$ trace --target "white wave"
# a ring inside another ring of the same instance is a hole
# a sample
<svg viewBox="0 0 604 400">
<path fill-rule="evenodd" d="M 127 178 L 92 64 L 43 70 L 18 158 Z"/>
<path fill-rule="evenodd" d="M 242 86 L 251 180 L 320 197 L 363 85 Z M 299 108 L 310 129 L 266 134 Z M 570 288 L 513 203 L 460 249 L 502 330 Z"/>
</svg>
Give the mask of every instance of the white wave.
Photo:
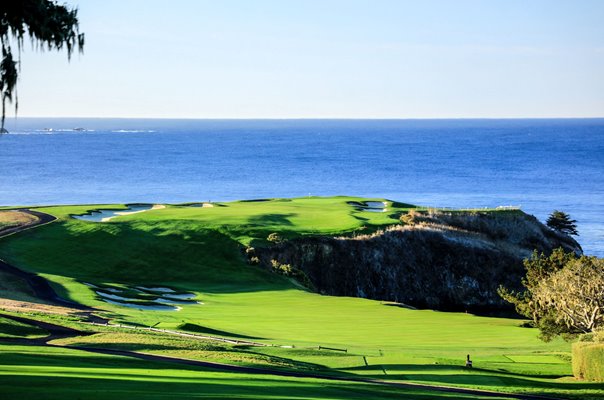
<svg viewBox="0 0 604 400">
<path fill-rule="evenodd" d="M 117 133 L 153 133 L 157 131 L 153 130 L 133 130 L 122 129 L 118 130 L 113 130 L 110 132 Z"/>
</svg>

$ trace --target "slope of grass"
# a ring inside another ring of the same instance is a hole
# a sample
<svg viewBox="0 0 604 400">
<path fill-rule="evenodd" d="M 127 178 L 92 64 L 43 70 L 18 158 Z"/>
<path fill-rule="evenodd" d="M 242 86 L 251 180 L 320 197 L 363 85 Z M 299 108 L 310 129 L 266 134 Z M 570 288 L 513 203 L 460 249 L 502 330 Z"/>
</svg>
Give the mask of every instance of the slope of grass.
<svg viewBox="0 0 604 400">
<path fill-rule="evenodd" d="M 42 329 L 37 327 L 11 320 L 6 318 L 0 317 L 0 338 L 38 338 L 43 337 L 49 334 Z"/>
<path fill-rule="evenodd" d="M 27 283 L 23 278 L 7 272 L 0 270 L 0 298 L 3 298 L 21 301 L 36 301 L 36 298 L 33 292 Z"/>
</svg>

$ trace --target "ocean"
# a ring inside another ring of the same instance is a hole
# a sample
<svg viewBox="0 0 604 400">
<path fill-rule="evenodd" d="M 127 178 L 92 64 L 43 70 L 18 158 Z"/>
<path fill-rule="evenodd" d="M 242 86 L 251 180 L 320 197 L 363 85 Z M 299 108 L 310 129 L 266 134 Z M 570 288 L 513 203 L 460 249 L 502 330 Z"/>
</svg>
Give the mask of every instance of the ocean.
<svg viewBox="0 0 604 400">
<path fill-rule="evenodd" d="M 8 134 L 0 135 L 0 205 L 48 205 L 52 204 L 220 201 L 275 197 L 350 195 L 385 198 L 421 205 L 471 208 L 516 205 L 543 221 L 555 209 L 565 211 L 578 221 L 579 241 L 587 254 L 604 256 L 604 119 L 408 120 L 174 120 L 110 119 L 55 119 L 7 118 Z"/>
</svg>

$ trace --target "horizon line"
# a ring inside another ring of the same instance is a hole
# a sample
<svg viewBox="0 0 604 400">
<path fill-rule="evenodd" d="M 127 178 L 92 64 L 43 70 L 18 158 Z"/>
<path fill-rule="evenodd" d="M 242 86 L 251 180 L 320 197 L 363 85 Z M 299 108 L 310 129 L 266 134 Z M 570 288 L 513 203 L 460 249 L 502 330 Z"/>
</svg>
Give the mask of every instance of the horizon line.
<svg viewBox="0 0 604 400">
<path fill-rule="evenodd" d="M 211 120 L 215 121 L 220 120 L 226 121 L 267 120 L 366 120 L 558 120 L 581 119 L 604 119 L 604 115 L 600 116 L 586 116 L 538 117 L 516 117 L 512 116 L 502 117 L 472 117 L 468 116 L 460 117 L 221 117 L 140 117 L 88 116 L 21 116 L 7 117 L 6 121 L 22 119 L 99 119 L 162 120 Z"/>
</svg>

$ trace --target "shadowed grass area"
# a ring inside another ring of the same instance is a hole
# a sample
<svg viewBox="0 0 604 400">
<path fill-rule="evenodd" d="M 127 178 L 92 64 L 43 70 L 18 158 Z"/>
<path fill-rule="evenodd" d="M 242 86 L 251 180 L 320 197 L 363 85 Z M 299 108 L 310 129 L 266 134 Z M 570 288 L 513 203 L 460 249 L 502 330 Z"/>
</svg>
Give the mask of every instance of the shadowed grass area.
<svg viewBox="0 0 604 400">
<path fill-rule="evenodd" d="M 211 328 L 189 323 L 184 323 L 177 326 L 176 329 L 187 332 L 198 333 L 206 335 L 225 337 L 234 337 L 242 339 L 259 340 L 264 338 L 253 336 L 248 336 Z"/>
<path fill-rule="evenodd" d="M 22 301 L 37 301 L 34 293 L 24 279 L 8 272 L 0 270 L 0 298 Z"/>
<path fill-rule="evenodd" d="M 21 323 L 7 318 L 0 317 L 0 338 L 38 338 L 43 337 L 48 335 L 49 333 L 40 328 L 26 324 Z"/>
</svg>

